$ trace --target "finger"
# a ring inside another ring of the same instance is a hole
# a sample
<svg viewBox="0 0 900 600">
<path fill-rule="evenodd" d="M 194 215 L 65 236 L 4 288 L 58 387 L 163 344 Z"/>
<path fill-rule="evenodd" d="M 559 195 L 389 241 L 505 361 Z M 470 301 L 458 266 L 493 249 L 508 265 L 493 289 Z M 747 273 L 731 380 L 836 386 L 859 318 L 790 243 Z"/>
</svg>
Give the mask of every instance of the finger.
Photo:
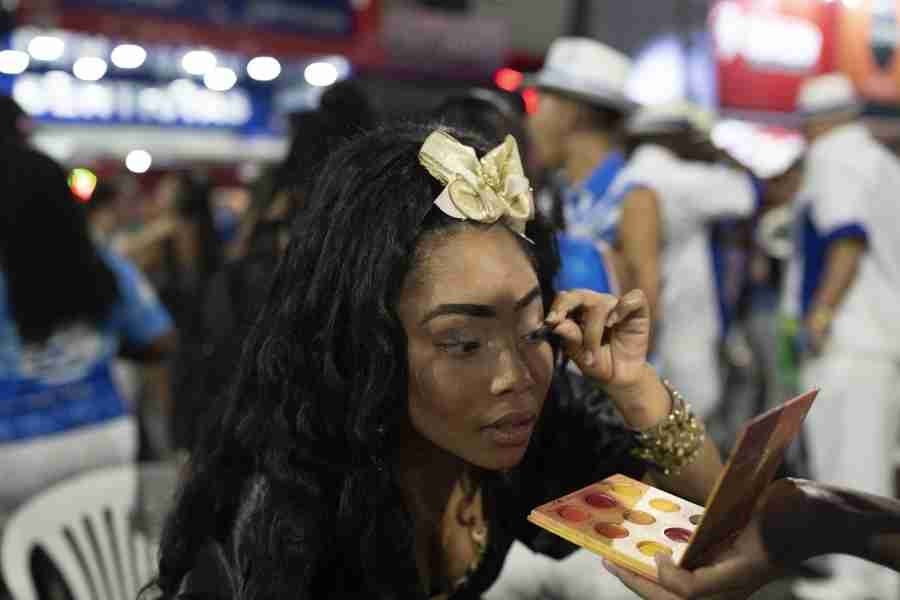
<svg viewBox="0 0 900 600">
<path fill-rule="evenodd" d="M 657 584 L 628 570 L 604 561 L 604 565 L 607 570 L 616 577 L 628 588 L 646 600 L 682 600 L 673 594 Z"/>
<path fill-rule="evenodd" d="M 688 598 L 737 590 L 756 584 L 761 586 L 764 582 L 758 569 L 754 569 L 750 563 L 737 558 L 733 558 L 705 567 L 701 567 L 692 573 L 678 568 L 669 560 L 658 560 L 660 579 L 660 584 L 667 589 Z"/>
<path fill-rule="evenodd" d="M 560 322 L 579 309 L 583 307 L 593 307 L 599 302 L 603 302 L 615 297 L 608 294 L 601 294 L 587 290 L 569 290 L 561 293 L 557 295 L 545 320 L 549 323 L 555 323 Z"/>
<path fill-rule="evenodd" d="M 615 296 L 583 290 L 576 290 L 562 293 L 556 300 L 546 321 L 550 324 L 574 321 L 580 330 L 581 339 L 575 340 L 566 348 L 567 355 L 582 368 L 586 367 L 590 368 L 595 365 L 602 346 L 608 317 L 619 301 Z M 562 334 L 561 329 L 554 332 Z"/>
<path fill-rule="evenodd" d="M 598 295 L 586 309 L 586 313 L 583 318 L 584 326 L 585 347 L 596 356 L 600 353 L 604 340 L 604 334 L 611 325 L 609 321 L 620 301 L 616 296 L 606 295 Z"/>
<path fill-rule="evenodd" d="M 578 362 L 584 362 L 585 356 L 584 338 L 582 328 L 575 322 L 569 319 L 565 319 L 554 328 L 553 332 L 561 338 L 563 342 L 563 349 L 565 353 L 569 358 Z"/>
<path fill-rule="evenodd" d="M 755 568 L 747 561 L 736 558 L 712 566 L 698 569 L 694 574 L 694 584 L 698 593 L 704 594 L 718 592 L 742 589 L 750 587 L 756 589 L 768 582 L 768 576 L 757 567 Z"/>
<path fill-rule="evenodd" d="M 668 556 L 661 555 L 657 555 L 655 559 L 658 569 L 659 585 L 682 598 L 693 598 L 697 596 L 696 585 L 694 581 L 694 574 L 688 571 L 678 568 L 671 560 Z"/>
<path fill-rule="evenodd" d="M 637 318 L 651 318 L 649 304 L 643 291 L 639 289 L 634 289 L 624 295 L 615 307 L 607 322 L 609 327 Z"/>
<path fill-rule="evenodd" d="M 558 294 L 551 305 L 550 310 L 546 316 L 545 321 L 549 323 L 558 323 L 565 319 L 569 313 L 574 311 L 581 303 L 580 295 L 571 291 L 563 291 Z"/>
</svg>

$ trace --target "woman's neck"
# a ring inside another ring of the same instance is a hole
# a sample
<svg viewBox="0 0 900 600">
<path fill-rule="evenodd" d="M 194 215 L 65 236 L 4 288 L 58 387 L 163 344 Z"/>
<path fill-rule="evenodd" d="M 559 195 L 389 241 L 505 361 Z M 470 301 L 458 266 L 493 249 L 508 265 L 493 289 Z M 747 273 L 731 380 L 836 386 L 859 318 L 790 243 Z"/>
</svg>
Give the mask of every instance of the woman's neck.
<svg viewBox="0 0 900 600">
<path fill-rule="evenodd" d="M 438 447 L 423 437 L 409 424 L 402 436 L 393 463 L 395 477 L 407 509 L 412 517 L 414 542 L 415 561 L 423 588 L 430 593 L 435 585 L 439 585 L 446 572 L 446 561 L 441 544 L 443 538 L 444 516 L 454 491 L 466 475 L 467 465 L 462 459 Z"/>
<path fill-rule="evenodd" d="M 393 462 L 395 477 L 404 499 L 416 525 L 417 530 L 426 529 L 433 531 L 440 522 L 454 488 L 467 472 L 467 465 L 462 459 L 438 447 L 413 430 L 411 424 L 402 437 Z"/>
</svg>

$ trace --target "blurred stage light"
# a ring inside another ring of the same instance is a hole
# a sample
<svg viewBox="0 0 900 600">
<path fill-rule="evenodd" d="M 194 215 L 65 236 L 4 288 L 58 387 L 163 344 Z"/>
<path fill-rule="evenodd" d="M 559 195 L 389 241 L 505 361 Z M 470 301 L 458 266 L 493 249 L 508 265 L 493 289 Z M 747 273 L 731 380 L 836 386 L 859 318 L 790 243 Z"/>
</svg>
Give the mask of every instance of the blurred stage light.
<svg viewBox="0 0 900 600">
<path fill-rule="evenodd" d="M 126 155 L 125 164 L 127 169 L 133 173 L 140 174 L 147 172 L 152 164 L 152 157 L 149 152 L 142 150 L 133 150 Z"/>
<path fill-rule="evenodd" d="M 528 114 L 532 114 L 536 112 L 538 108 L 539 96 L 538 92 L 536 88 L 531 87 L 522 91 L 522 97 L 525 104 L 526 112 Z"/>
<path fill-rule="evenodd" d="M 204 75 L 203 79 L 204 83 L 210 90 L 223 92 L 231 89 L 237 83 L 237 76 L 232 69 L 225 67 L 215 67 Z"/>
<path fill-rule="evenodd" d="M 111 56 L 111 60 L 114 65 L 121 69 L 135 69 L 141 66 L 145 62 L 147 55 L 146 51 L 141 46 L 133 44 L 122 44 L 115 47 L 112 51 Z"/>
<path fill-rule="evenodd" d="M 494 82 L 499 88 L 509 92 L 515 92 L 522 84 L 525 76 L 519 71 L 509 68 L 502 68 L 497 70 L 494 76 Z"/>
<path fill-rule="evenodd" d="M 75 168 L 70 173 L 68 180 L 68 184 L 73 194 L 82 202 L 88 202 L 94 193 L 97 183 L 97 177 L 93 172 L 85 168 Z"/>
<path fill-rule="evenodd" d="M 0 73 L 11 75 L 17 75 L 25 71 L 29 65 L 30 59 L 29 55 L 24 52 L 16 50 L 4 50 L 0 52 Z"/>
<path fill-rule="evenodd" d="M 304 77 L 308 84 L 318 87 L 324 87 L 329 86 L 336 82 L 338 78 L 338 70 L 333 64 L 326 62 L 315 62 L 307 66 L 304 71 Z"/>
<path fill-rule="evenodd" d="M 259 81 L 270 81 L 275 79 L 281 74 L 281 66 L 278 60 L 273 57 L 267 56 L 258 56 L 249 61 L 246 68 L 248 75 L 253 79 Z"/>
<path fill-rule="evenodd" d="M 48 36 L 40 35 L 34 37 L 29 43 L 27 48 L 29 53 L 34 59 L 44 61 L 54 61 L 59 59 L 64 53 L 65 45 L 62 39 L 54 36 Z"/>
<path fill-rule="evenodd" d="M 58 86 L 66 86 L 71 85 L 73 77 L 70 73 L 62 70 L 50 70 L 44 76 L 44 80 L 47 86 L 53 87 Z"/>
<path fill-rule="evenodd" d="M 189 74 L 197 76 L 201 76 L 213 70 L 217 64 L 216 56 L 211 52 L 204 50 L 194 50 L 186 53 L 183 57 L 181 63 L 182 68 Z"/>
<path fill-rule="evenodd" d="M 97 57 L 81 57 L 73 64 L 73 73 L 79 79 L 86 81 L 97 81 L 103 78 L 106 73 L 108 65 L 105 60 Z"/>
</svg>

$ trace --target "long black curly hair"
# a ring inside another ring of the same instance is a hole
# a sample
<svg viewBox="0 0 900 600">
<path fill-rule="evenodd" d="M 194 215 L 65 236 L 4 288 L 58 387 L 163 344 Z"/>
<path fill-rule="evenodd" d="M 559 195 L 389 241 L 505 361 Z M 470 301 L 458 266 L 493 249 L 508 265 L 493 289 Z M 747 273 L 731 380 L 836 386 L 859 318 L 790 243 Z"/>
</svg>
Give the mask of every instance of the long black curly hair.
<svg viewBox="0 0 900 600">
<path fill-rule="evenodd" d="M 328 159 L 293 226 L 291 240 L 273 278 L 265 305 L 246 341 L 235 384 L 223 415 L 200 441 L 163 532 L 157 585 L 165 598 L 173 598 L 204 545 L 215 541 L 228 557 L 230 586 L 235 599 L 306 598 L 312 589 L 328 589 L 336 596 L 363 589 L 377 598 L 407 597 L 422 590 L 403 588 L 401 582 L 416 582 L 411 523 L 386 459 L 407 416 L 407 339 L 395 307 L 404 281 L 422 257 L 422 240 L 463 227 L 482 226 L 449 218 L 431 207 L 442 186 L 419 165 L 418 151 L 435 126 L 408 124 L 384 127 L 352 140 Z M 549 306 L 558 259 L 553 234 L 542 223 L 531 222 L 521 246 L 531 258 Z M 484 154 L 486 145 L 470 132 L 454 131 L 453 136 Z"/>
</svg>

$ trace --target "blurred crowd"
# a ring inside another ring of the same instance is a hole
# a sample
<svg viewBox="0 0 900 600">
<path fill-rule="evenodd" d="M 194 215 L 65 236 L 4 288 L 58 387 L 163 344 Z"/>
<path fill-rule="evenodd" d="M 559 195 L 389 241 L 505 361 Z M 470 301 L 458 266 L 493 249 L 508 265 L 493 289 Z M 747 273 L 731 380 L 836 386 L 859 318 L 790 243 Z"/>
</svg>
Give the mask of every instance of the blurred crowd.
<svg viewBox="0 0 900 600">
<path fill-rule="evenodd" d="M 805 142 L 773 164 L 748 164 L 711 141 L 715 115 L 688 102 L 639 107 L 625 96 L 630 59 L 592 39 L 566 38 L 555 41 L 532 84 L 540 91 L 536 112 L 528 114 L 520 95 L 487 88 L 470 89 L 443 99 L 426 117 L 453 129 L 473 130 L 496 146 L 509 134 L 518 139 L 543 218 L 554 224 L 562 257 L 559 290 L 586 288 L 619 295 L 638 287 L 647 294 L 653 319 L 652 362 L 687 398 L 721 447 L 728 448 L 745 420 L 812 386 L 823 391 L 800 444 L 792 448 L 782 474 L 802 475 L 892 496 L 900 372 L 900 230 L 896 226 L 900 211 L 892 193 L 900 185 L 900 162 L 862 126 L 860 102 L 845 79 L 836 74 L 809 81 L 799 97 Z M 268 291 L 268 280 L 289 241 L 291 225 L 324 159 L 346 140 L 378 126 L 381 119 L 369 97 L 351 80 L 327 88 L 317 109 L 291 116 L 289 150 L 280 164 L 266 166 L 244 190 L 246 202 L 217 202 L 213 181 L 201 168 L 167 174 L 148 189 L 130 176 L 102 177 L 88 203 L 73 200 L 64 167 L 29 146 L 25 117 L 8 98 L 0 99 L 4 201 L 0 205 L 0 512 L 6 514 L 48 486 L 89 468 L 133 461 L 183 460 L 216 416 L 241 355 L 241 343 Z M 512 553 L 491 598 L 531 597 L 519 589 L 537 585 L 557 598 L 618 597 L 599 572 L 574 586 L 570 574 L 584 565 L 570 559 L 552 567 L 522 547 Z M 895 598 L 900 584 L 883 570 L 843 557 L 827 565 L 832 579 L 799 582 L 794 593 L 803 598 Z"/>
</svg>

